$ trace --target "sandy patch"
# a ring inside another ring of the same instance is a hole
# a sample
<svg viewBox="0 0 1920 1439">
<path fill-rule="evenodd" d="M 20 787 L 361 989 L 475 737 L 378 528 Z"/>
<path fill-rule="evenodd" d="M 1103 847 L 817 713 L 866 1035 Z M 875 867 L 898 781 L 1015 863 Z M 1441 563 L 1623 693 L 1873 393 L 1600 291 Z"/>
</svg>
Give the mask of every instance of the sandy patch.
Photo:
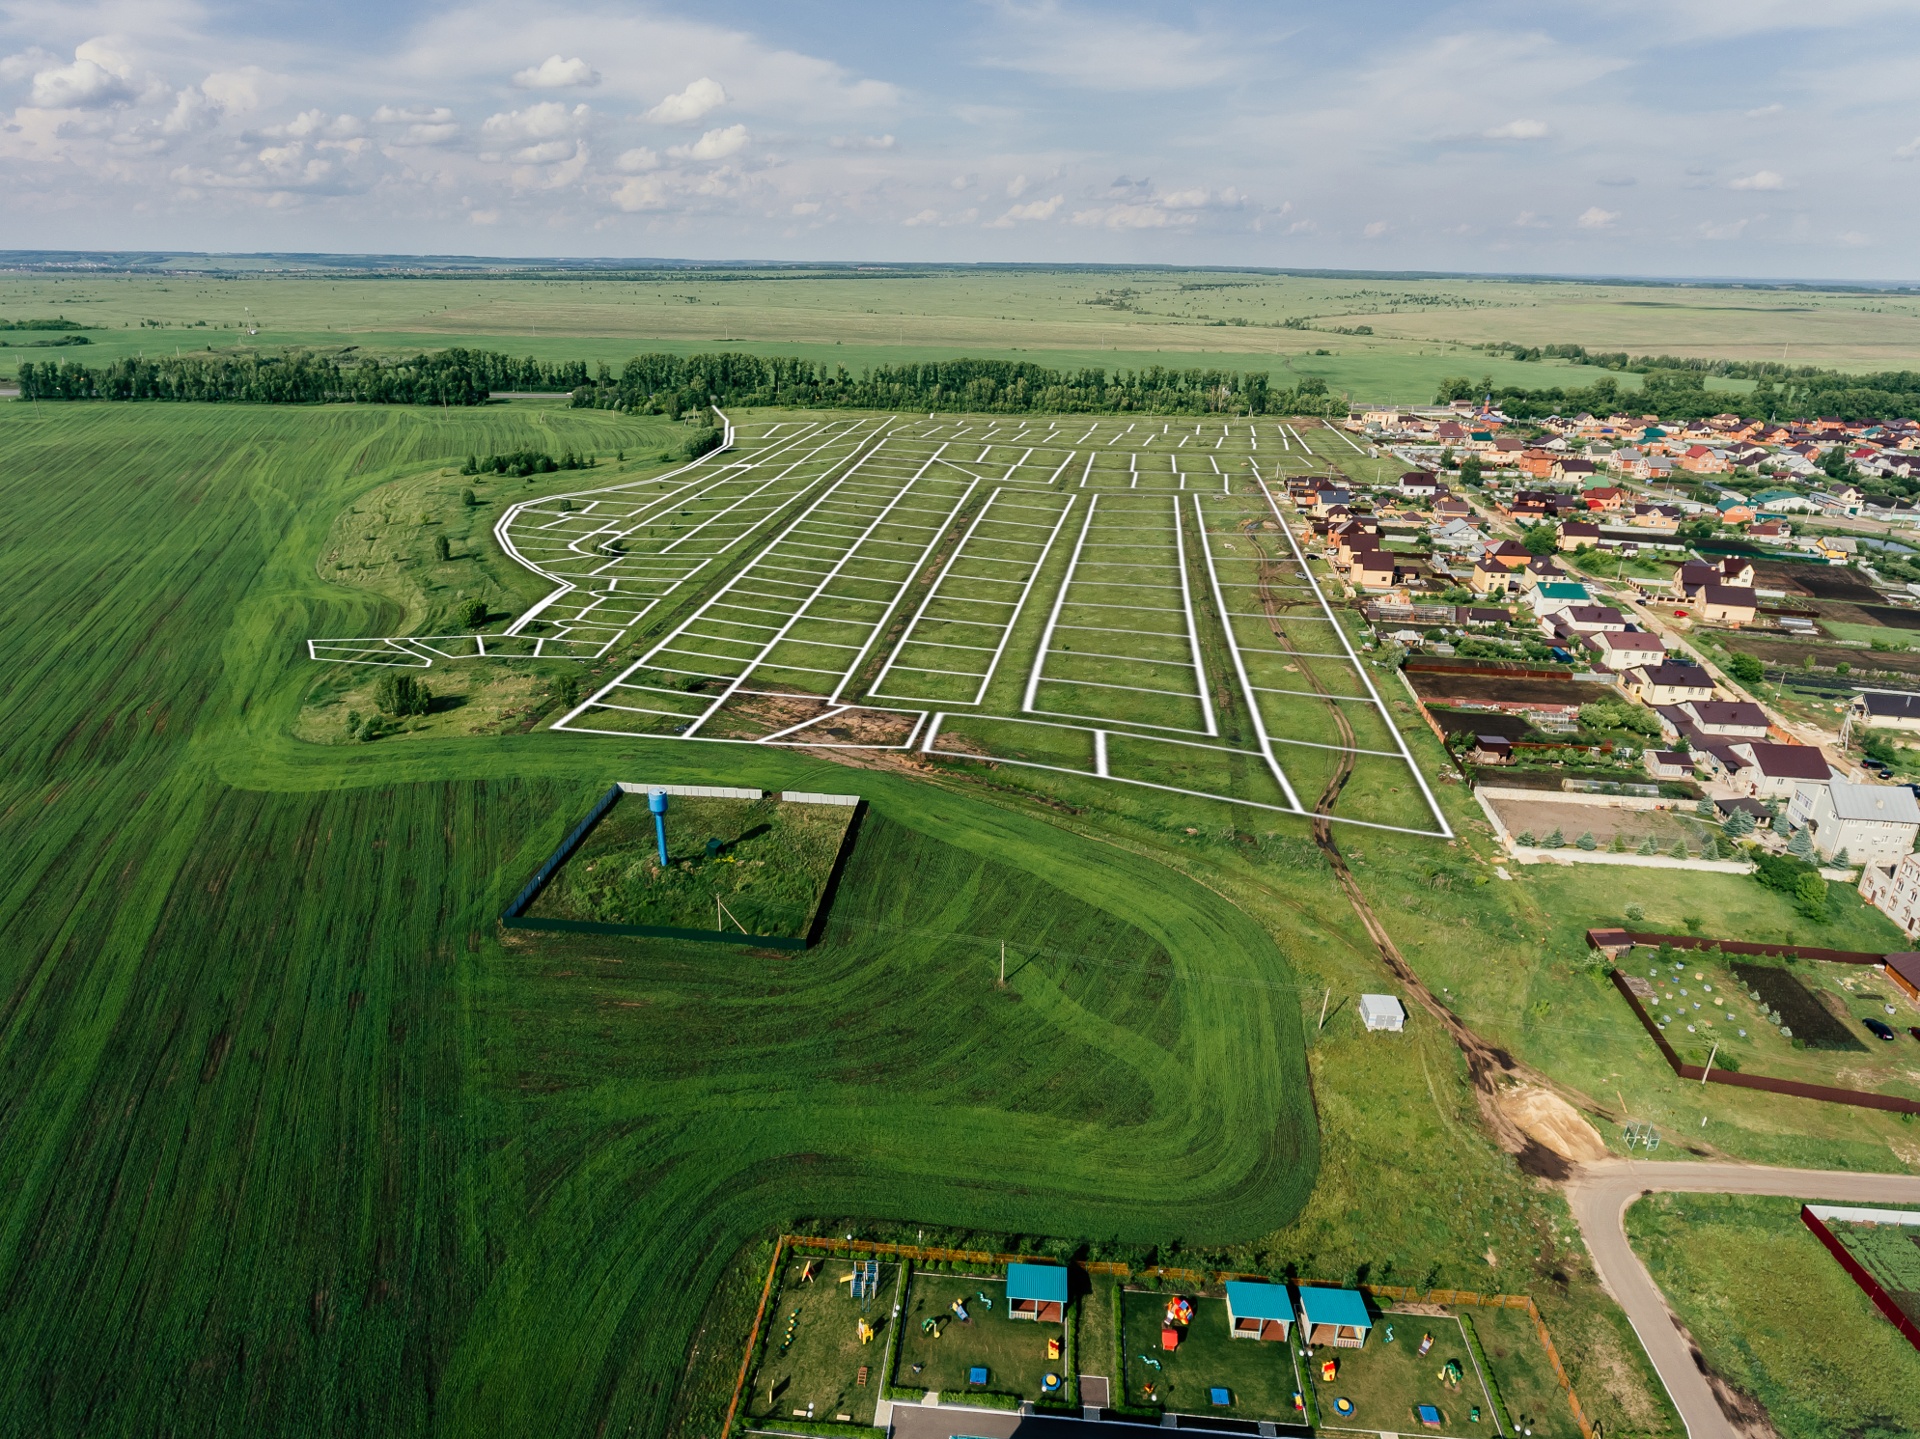
<svg viewBox="0 0 1920 1439">
<path fill-rule="evenodd" d="M 1525 1134 L 1564 1159 L 1579 1162 L 1608 1158 L 1608 1151 L 1599 1134 L 1583 1116 L 1562 1098 L 1548 1090 L 1529 1085 L 1508 1089 L 1500 1097 L 1500 1107 Z"/>
</svg>

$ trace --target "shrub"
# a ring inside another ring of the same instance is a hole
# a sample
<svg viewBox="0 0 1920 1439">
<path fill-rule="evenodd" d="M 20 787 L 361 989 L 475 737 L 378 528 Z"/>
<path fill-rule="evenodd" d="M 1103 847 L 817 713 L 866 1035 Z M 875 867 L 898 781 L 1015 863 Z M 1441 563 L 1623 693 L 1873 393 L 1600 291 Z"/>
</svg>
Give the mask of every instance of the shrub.
<svg viewBox="0 0 1920 1439">
<path fill-rule="evenodd" d="M 1581 850 L 1591 852 L 1597 850 L 1598 844 L 1593 834 L 1589 831 L 1582 834 L 1576 842 L 1576 846 Z"/>
<path fill-rule="evenodd" d="M 463 488 L 461 492 L 461 503 L 467 507 L 474 507 L 478 503 L 473 490 L 470 488 Z"/>
<path fill-rule="evenodd" d="M 1793 895 L 1801 877 L 1811 875 L 1817 877 L 1814 865 L 1801 860 L 1786 856 L 1761 853 L 1755 855 L 1756 868 L 1753 877 L 1763 886 L 1785 894 Z"/>
<path fill-rule="evenodd" d="M 1565 846 L 1566 842 L 1562 831 L 1557 827 L 1546 838 L 1543 842 L 1543 848 L 1556 849 Z"/>
<path fill-rule="evenodd" d="M 1641 856 L 1652 856 L 1657 854 L 1657 847 L 1653 835 L 1648 835 L 1636 852 Z"/>
<path fill-rule="evenodd" d="M 390 674 L 382 677 L 376 688 L 376 705 L 382 714 L 398 717 L 425 715 L 431 707 L 432 697 L 429 687 L 422 681 L 409 674 Z"/>
<path fill-rule="evenodd" d="M 440 534 L 435 536 L 434 543 L 434 548 L 437 559 L 443 562 L 447 561 L 451 558 L 450 549 L 450 543 L 446 535 Z"/>
<path fill-rule="evenodd" d="M 1645 913 L 1643 907 L 1636 903 L 1631 903 L 1625 906 L 1624 913 L 1625 917 L 1629 922 L 1638 923 L 1645 922 Z"/>
<path fill-rule="evenodd" d="M 1749 654 L 1737 652 L 1731 654 L 1727 666 L 1728 672 L 1737 680 L 1744 684 L 1760 683 L 1764 678 L 1764 666 L 1758 658 Z"/>
<path fill-rule="evenodd" d="M 1816 873 L 1805 873 L 1796 880 L 1793 892 L 1794 903 L 1799 912 L 1808 919 L 1819 921 L 1827 920 L 1829 909 L 1829 886 L 1827 881 Z"/>
<path fill-rule="evenodd" d="M 1737 838 L 1752 834 L 1757 826 L 1753 816 L 1744 809 L 1736 809 L 1729 814 L 1724 826 L 1726 833 Z"/>
<path fill-rule="evenodd" d="M 457 612 L 459 623 L 465 628 L 471 630 L 479 628 L 487 623 L 489 618 L 489 608 L 484 600 L 476 598 L 463 602 Z"/>
</svg>

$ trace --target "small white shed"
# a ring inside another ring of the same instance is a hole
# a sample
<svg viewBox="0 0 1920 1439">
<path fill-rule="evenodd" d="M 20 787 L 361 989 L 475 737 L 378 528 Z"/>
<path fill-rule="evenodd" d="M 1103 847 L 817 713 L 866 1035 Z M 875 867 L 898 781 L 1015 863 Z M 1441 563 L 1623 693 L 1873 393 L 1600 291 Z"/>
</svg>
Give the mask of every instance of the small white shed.
<svg viewBox="0 0 1920 1439">
<path fill-rule="evenodd" d="M 1405 1012 L 1399 1000 L 1393 996 L 1382 994 L 1363 994 L 1359 1001 L 1359 1014 L 1367 1030 L 1403 1031 Z"/>
</svg>

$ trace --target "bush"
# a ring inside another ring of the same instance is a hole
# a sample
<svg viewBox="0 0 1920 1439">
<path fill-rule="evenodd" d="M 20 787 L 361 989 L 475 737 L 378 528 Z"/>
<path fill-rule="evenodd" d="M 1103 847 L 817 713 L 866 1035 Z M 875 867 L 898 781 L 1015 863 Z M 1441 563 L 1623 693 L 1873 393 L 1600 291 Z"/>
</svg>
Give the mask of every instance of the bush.
<svg viewBox="0 0 1920 1439">
<path fill-rule="evenodd" d="M 1815 866 L 1804 861 L 1786 856 L 1759 853 L 1755 855 L 1756 868 L 1753 877 L 1763 886 L 1785 894 L 1794 894 L 1802 876 L 1818 877 Z"/>
<path fill-rule="evenodd" d="M 440 534 L 435 536 L 434 543 L 434 548 L 437 559 L 443 562 L 447 561 L 451 558 L 450 543 L 446 535 Z"/>
<path fill-rule="evenodd" d="M 1760 683 L 1764 678 L 1764 666 L 1757 657 L 1744 653 L 1732 653 L 1729 659 L 1727 668 L 1732 677 L 1744 684 Z"/>
<path fill-rule="evenodd" d="M 1591 852 L 1597 850 L 1598 844 L 1593 834 L 1589 831 L 1582 834 L 1576 842 L 1576 847 L 1584 851 Z"/>
<path fill-rule="evenodd" d="M 463 602 L 457 612 L 460 625 L 469 630 L 475 630 L 485 625 L 489 618 L 489 608 L 484 600 L 475 598 Z"/>
<path fill-rule="evenodd" d="M 1805 918 L 1818 921 L 1827 920 L 1829 911 L 1829 886 L 1827 881 L 1816 873 L 1803 874 L 1796 880 L 1793 892 L 1794 905 Z"/>
<path fill-rule="evenodd" d="M 425 715 L 431 707 L 432 697 L 429 687 L 422 681 L 409 674 L 390 674 L 382 677 L 376 688 L 376 705 L 382 714 L 398 717 Z"/>
</svg>

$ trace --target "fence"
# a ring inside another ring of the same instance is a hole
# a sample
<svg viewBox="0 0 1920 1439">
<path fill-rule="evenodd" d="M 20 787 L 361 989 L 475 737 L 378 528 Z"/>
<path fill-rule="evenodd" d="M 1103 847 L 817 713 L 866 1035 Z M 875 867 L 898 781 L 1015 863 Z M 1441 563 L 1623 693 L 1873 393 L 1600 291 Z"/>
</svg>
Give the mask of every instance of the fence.
<svg viewBox="0 0 1920 1439">
<path fill-rule="evenodd" d="M 502 916 L 502 923 L 519 922 L 522 913 L 539 895 L 560 865 L 568 859 L 584 838 L 622 796 L 623 786 L 615 785 L 603 794 L 586 816 L 568 834 L 510 904 Z"/>
<path fill-rule="evenodd" d="M 1920 1114 L 1920 1101 L 1861 1091 L 1704 1067 L 1683 1062 L 1628 985 L 1624 972 L 1616 968 L 1609 972 L 1617 988 L 1654 1041 L 1674 1073 L 1682 1079 L 1714 1083 L 1857 1107 L 1907 1114 Z"/>
<path fill-rule="evenodd" d="M 1803 1204 L 1799 1213 L 1803 1221 L 1880 1311 L 1916 1349 L 1920 1351 L 1920 1327 L 1911 1315 L 1907 1314 L 1877 1280 L 1856 1260 L 1811 1207 Z"/>
<path fill-rule="evenodd" d="M 782 1235 L 777 1241 L 721 1435 L 731 1435 L 782 1260 L 790 1249 L 824 1250 L 827 1254 L 883 1256 L 904 1261 L 936 1261 L 988 1265 L 1051 1260 L 1044 1256 L 816 1236 Z M 1539 1338 L 1584 1439 L 1594 1439 L 1594 1430 L 1583 1409 L 1538 1308 L 1531 1295 L 1489 1295 L 1471 1291 L 1434 1289 L 1423 1292 L 1399 1286 L 1362 1284 L 1357 1287 L 1369 1297 L 1437 1305 L 1474 1306 L 1524 1310 L 1532 1318 Z M 1232 1271 L 1206 1271 L 1166 1266 L 1148 1266 L 1137 1269 L 1117 1261 L 1069 1260 L 1063 1266 L 1088 1275 L 1112 1276 L 1124 1280 L 1137 1276 L 1202 1288 L 1234 1281 L 1284 1283 L 1270 1275 Z M 1294 1286 L 1314 1286 L 1314 1280 L 1294 1281 Z M 890 1374 L 883 1376 L 882 1384 L 892 1384 Z"/>
<path fill-rule="evenodd" d="M 1595 935 L 1620 936 L 1622 942 L 1638 946 L 1657 947 L 1664 943 L 1675 949 L 1700 950 L 1716 949 L 1730 955 L 1797 958 L 1837 963 L 1883 965 L 1889 957 L 1883 953 L 1838 950 L 1778 943 L 1744 942 L 1690 935 L 1680 935 L 1620 930 L 1614 931 L 1588 930 L 1589 944 L 1598 948 Z"/>
</svg>

